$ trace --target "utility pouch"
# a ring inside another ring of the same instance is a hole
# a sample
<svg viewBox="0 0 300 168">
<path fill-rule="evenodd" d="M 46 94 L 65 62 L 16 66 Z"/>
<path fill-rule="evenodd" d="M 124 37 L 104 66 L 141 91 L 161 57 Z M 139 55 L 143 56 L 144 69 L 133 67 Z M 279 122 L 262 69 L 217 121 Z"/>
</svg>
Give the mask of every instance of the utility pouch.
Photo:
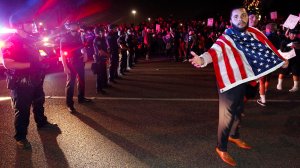
<svg viewBox="0 0 300 168">
<path fill-rule="evenodd" d="M 13 75 L 8 74 L 6 75 L 7 87 L 8 89 L 13 90 L 17 88 L 17 80 L 15 76 Z"/>
</svg>

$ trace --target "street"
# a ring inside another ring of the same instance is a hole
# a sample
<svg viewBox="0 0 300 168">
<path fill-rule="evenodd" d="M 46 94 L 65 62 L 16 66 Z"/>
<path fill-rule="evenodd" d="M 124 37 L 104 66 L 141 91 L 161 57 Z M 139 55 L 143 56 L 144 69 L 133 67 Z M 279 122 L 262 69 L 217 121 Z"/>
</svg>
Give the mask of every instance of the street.
<svg viewBox="0 0 300 168">
<path fill-rule="evenodd" d="M 230 167 L 218 157 L 215 150 L 217 139 L 218 111 L 218 97 L 213 67 L 210 65 L 203 69 L 196 69 L 189 63 L 176 62 L 163 58 L 156 57 L 148 61 L 140 60 L 133 69 L 115 83 L 111 83 L 111 87 L 106 89 L 106 94 L 96 94 L 95 76 L 90 69 L 90 63 L 86 65 L 86 97 L 93 99 L 93 103 L 85 104 L 78 104 L 75 96 L 75 107 L 79 113 L 71 114 L 67 111 L 64 91 L 66 76 L 62 71 L 47 74 L 44 86 L 46 96 L 45 111 L 48 121 L 58 123 L 59 130 L 37 130 L 32 114 L 28 134 L 28 139 L 32 145 L 32 150 L 26 151 L 18 149 L 13 138 L 14 132 L 14 114 L 10 104 L 9 92 L 6 88 L 5 78 L 0 79 L 0 168 L 32 167 L 79 168 L 87 167 L 120 168 L 126 167 L 131 168 L 177 168 Z M 270 87 L 267 93 L 267 106 L 263 107 L 257 104 L 255 99 L 245 103 L 245 113 L 240 130 L 242 139 L 249 143 L 253 148 L 247 151 L 239 148 L 233 144 L 229 144 L 228 151 L 237 162 L 237 167 L 249 168 L 258 167 L 264 168 L 287 167 L 293 168 L 300 167 L 300 105 L 300 92 L 292 93 L 288 92 L 292 85 L 292 77 L 286 77 L 283 82 L 283 91 L 276 91 L 277 78 L 276 71 L 272 76 Z"/>
</svg>

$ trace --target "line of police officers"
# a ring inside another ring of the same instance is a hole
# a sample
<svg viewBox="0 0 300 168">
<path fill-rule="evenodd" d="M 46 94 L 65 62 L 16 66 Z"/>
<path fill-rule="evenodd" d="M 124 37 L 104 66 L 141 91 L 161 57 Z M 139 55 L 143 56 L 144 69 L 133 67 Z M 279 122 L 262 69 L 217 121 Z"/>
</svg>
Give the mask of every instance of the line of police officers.
<svg viewBox="0 0 300 168">
<path fill-rule="evenodd" d="M 12 20 L 10 26 L 18 31 L 8 39 L 5 46 L 2 48 L 3 56 L 3 63 L 7 71 L 7 87 L 11 92 L 12 107 L 15 113 L 15 138 L 17 142 L 17 146 L 24 149 L 30 149 L 32 144 L 26 139 L 29 123 L 31 105 L 35 121 L 39 130 L 46 128 L 55 129 L 59 129 L 57 124 L 48 122 L 47 118 L 44 114 L 45 92 L 44 94 L 43 86 L 47 64 L 40 55 L 37 45 L 38 38 L 33 36 L 33 31 L 36 27 L 34 22 L 23 22 Z M 118 68 L 121 67 L 120 74 L 124 74 L 128 67 L 133 65 L 133 44 L 129 45 L 134 40 L 130 38 L 130 32 L 126 39 L 122 35 L 118 33 L 116 25 L 109 25 L 107 35 L 104 27 L 97 27 L 94 29 L 95 39 L 93 40 L 94 58 L 94 65 L 97 65 L 93 72 L 97 75 L 96 86 L 97 93 L 104 93 L 103 88 L 108 87 L 108 80 L 113 83 L 119 76 Z M 78 22 L 72 22 L 67 25 L 69 31 L 63 35 L 60 41 L 60 54 L 62 58 L 62 62 L 67 78 L 65 90 L 67 110 L 74 114 L 76 111 L 73 98 L 76 81 L 77 78 L 78 98 L 78 103 L 88 103 L 92 100 L 85 97 L 85 63 L 88 59 L 86 47 L 80 32 L 80 28 Z M 119 67 L 119 51 L 120 47 L 123 56 Z M 107 75 L 107 61 L 110 61 L 109 72 Z M 127 53 L 129 53 L 130 61 L 127 57 Z"/>
</svg>

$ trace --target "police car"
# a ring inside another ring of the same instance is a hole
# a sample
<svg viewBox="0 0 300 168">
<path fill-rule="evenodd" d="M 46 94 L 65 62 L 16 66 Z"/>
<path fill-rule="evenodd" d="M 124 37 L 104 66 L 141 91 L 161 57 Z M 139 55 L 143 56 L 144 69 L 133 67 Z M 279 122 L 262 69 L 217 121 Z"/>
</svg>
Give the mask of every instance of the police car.
<svg viewBox="0 0 300 168">
<path fill-rule="evenodd" d="M 3 75 L 5 71 L 5 67 L 3 65 L 3 59 L 2 50 L 1 48 L 4 47 L 5 43 L 5 41 L 11 34 L 15 32 L 15 30 L 3 28 L 0 28 L 0 71 L 0 75 Z"/>
</svg>

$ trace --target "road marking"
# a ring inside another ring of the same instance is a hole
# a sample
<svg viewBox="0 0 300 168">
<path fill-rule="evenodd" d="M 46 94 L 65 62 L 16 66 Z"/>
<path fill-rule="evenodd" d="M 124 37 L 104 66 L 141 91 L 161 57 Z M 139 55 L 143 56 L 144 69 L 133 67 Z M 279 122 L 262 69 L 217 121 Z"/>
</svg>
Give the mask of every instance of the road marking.
<svg viewBox="0 0 300 168">
<path fill-rule="evenodd" d="M 217 102 L 220 100 L 218 99 L 213 99 L 195 98 L 136 98 L 118 97 L 87 97 L 87 98 L 95 100 L 122 100 L 141 101 L 188 101 L 207 102 Z M 275 100 L 274 99 L 270 99 L 266 101 L 268 102 L 272 102 L 289 103 L 299 103 L 300 101 L 299 99 L 287 100 L 283 100 L 279 99 Z M 65 99 L 65 96 L 45 96 L 46 99 Z M 6 101 L 12 99 L 9 97 L 0 97 L 0 101 Z M 251 102 L 256 102 L 256 100 L 248 100 Z M 75 96 L 74 99 L 77 99 Z"/>
<path fill-rule="evenodd" d="M 4 101 L 9 100 L 12 98 L 10 97 L 0 97 L 0 101 Z"/>
<path fill-rule="evenodd" d="M 88 97 L 86 98 L 97 100 L 127 100 L 144 101 L 190 101 L 207 102 L 217 102 L 220 100 L 218 99 L 213 99 L 195 98 L 138 98 L 118 97 Z M 300 102 L 300 99 L 286 100 L 280 100 L 269 99 L 268 102 Z M 47 99 L 65 99 L 65 97 L 63 96 L 46 96 Z M 256 100 L 248 100 L 251 102 L 256 102 Z M 76 99 L 75 96 L 74 98 Z"/>
</svg>

